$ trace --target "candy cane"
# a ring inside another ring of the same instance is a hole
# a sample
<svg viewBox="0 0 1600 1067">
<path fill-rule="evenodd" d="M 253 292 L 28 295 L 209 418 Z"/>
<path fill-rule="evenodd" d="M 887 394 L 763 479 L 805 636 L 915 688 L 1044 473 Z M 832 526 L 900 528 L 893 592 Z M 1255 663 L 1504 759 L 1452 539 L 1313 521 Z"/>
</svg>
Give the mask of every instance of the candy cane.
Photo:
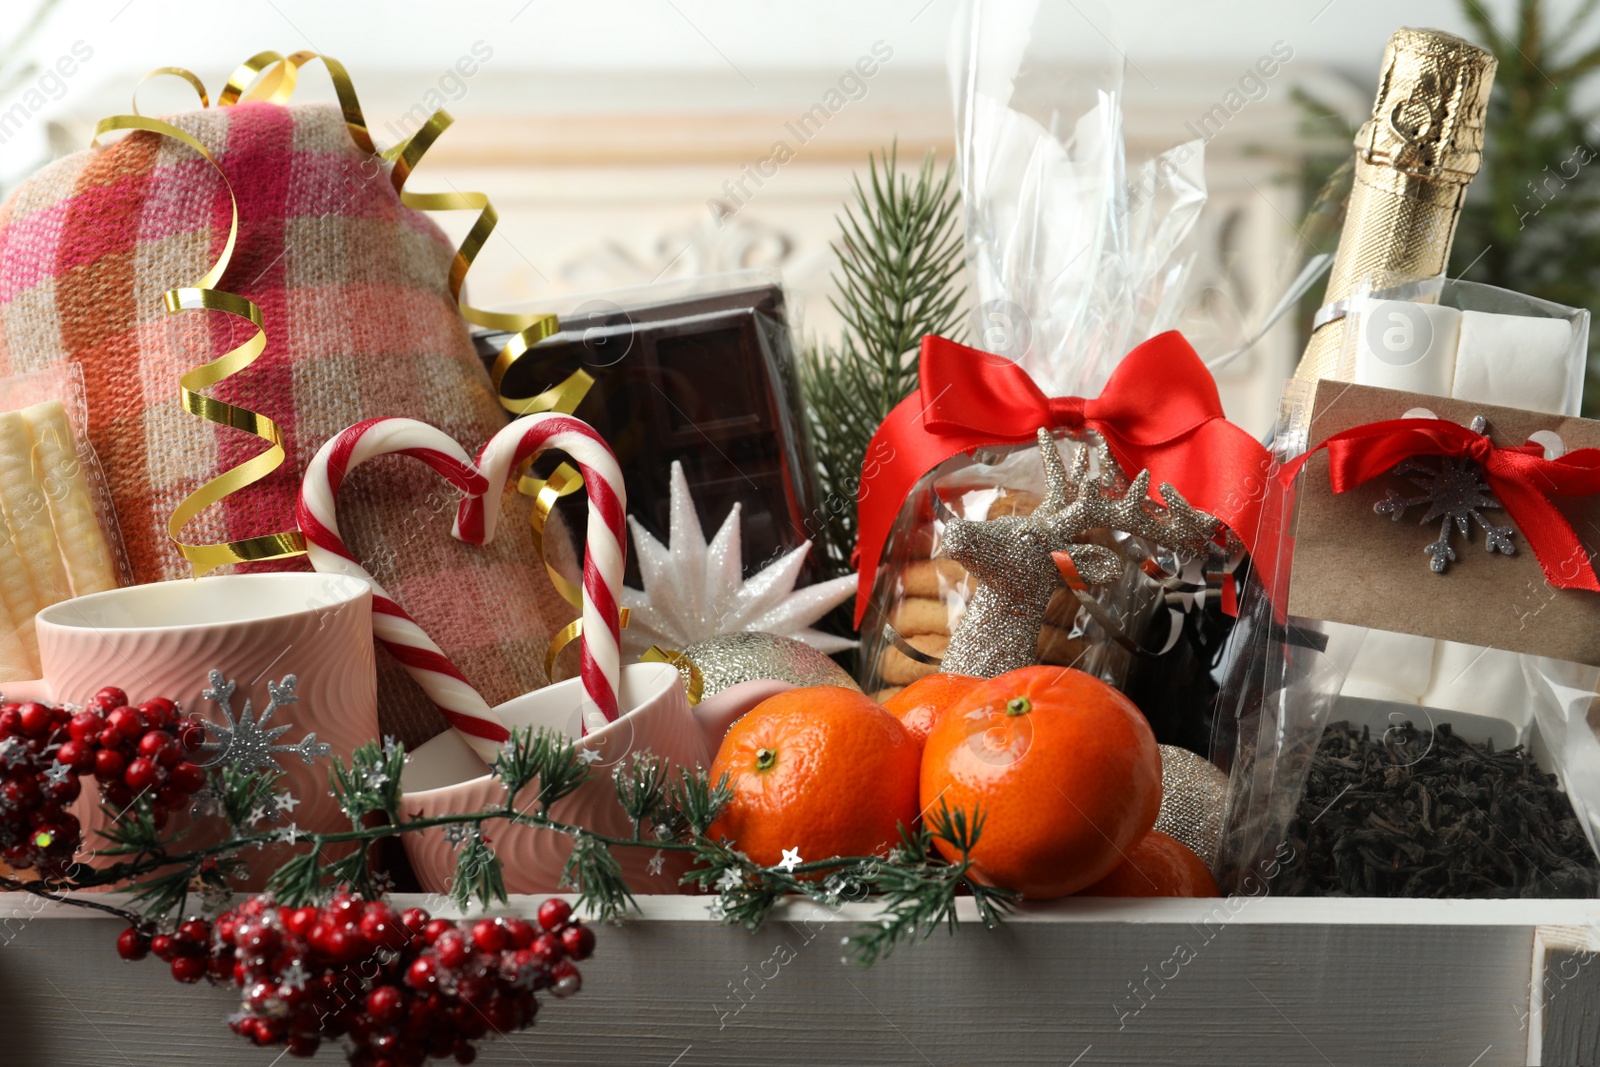
<svg viewBox="0 0 1600 1067">
<path fill-rule="evenodd" d="M 477 466 L 488 483 L 482 495 L 469 494 L 459 508 L 454 535 L 468 543 L 487 544 L 495 534 L 501 496 L 512 472 L 529 459 L 551 448 L 564 452 L 580 467 L 588 497 L 588 514 L 583 571 L 583 635 L 580 653 L 580 671 L 589 705 L 583 717 L 586 732 L 616 720 L 618 713 L 618 682 L 620 667 L 619 607 L 625 557 L 624 523 L 625 491 L 620 468 L 610 448 L 589 424 L 560 413 L 539 413 L 520 418 L 495 435 L 477 456 Z"/>
<path fill-rule="evenodd" d="M 369 582 L 373 591 L 374 635 L 408 671 L 450 723 L 485 761 L 493 760 L 510 733 L 471 684 L 424 631 L 350 553 L 341 539 L 334 504 L 348 471 L 377 455 L 404 454 L 426 462 L 472 500 L 484 494 L 489 484 L 460 445 L 442 431 L 426 423 L 404 418 L 378 418 L 355 424 L 328 441 L 313 458 L 303 480 L 297 507 L 298 522 L 307 542 L 307 554 L 316 571 L 346 574 Z"/>
</svg>

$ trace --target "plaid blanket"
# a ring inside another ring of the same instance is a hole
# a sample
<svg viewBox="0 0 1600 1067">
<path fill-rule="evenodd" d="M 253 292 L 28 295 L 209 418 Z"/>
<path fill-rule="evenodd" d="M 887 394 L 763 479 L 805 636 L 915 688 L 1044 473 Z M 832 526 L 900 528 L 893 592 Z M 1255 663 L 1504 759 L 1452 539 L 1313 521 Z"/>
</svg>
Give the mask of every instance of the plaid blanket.
<svg viewBox="0 0 1600 1067">
<path fill-rule="evenodd" d="M 353 145 L 336 106 L 251 103 L 182 114 L 172 119 L 216 154 L 238 196 L 241 223 L 237 252 L 220 287 L 252 299 L 262 310 L 269 345 L 257 362 L 211 391 L 220 399 L 266 414 L 283 427 L 289 459 L 274 475 L 201 514 L 185 531 L 187 541 L 220 541 L 292 528 L 299 479 L 314 450 L 337 431 L 368 416 L 408 416 L 438 425 L 473 452 L 505 421 L 446 286 L 452 245 L 427 218 L 402 206 L 384 174 Z M 170 139 L 137 132 L 110 146 L 59 159 L 26 182 L 0 208 L 0 378 L 69 360 L 82 362 L 93 445 L 107 474 L 136 582 L 180 578 L 189 571 L 164 529 L 171 511 L 194 487 L 267 447 L 259 438 L 188 415 L 177 401 L 178 376 L 245 340 L 249 325 L 220 312 L 165 313 L 161 293 L 193 282 L 220 251 L 228 230 L 229 199 L 214 170 L 190 149 Z M 341 494 L 341 521 L 348 544 L 494 704 L 545 684 L 541 657 L 551 633 L 575 614 L 554 592 L 532 552 L 527 528 L 528 500 L 508 495 L 501 537 L 485 550 L 462 545 L 449 536 L 455 492 L 415 461 L 393 456 L 360 467 Z M 413 745 L 439 731 L 444 723 L 398 665 L 378 650 L 382 728 Z M 257 569 L 307 569 L 303 559 L 251 565 Z"/>
</svg>

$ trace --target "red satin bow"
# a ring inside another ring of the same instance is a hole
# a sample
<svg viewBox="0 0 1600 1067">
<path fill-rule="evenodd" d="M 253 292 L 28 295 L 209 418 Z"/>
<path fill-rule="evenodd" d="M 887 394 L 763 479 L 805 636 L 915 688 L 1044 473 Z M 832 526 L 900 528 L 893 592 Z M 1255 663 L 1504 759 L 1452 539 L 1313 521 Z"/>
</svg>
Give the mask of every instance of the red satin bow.
<svg viewBox="0 0 1600 1067">
<path fill-rule="evenodd" d="M 1600 581 L 1580 540 L 1551 498 L 1555 496 L 1582 496 L 1600 493 L 1600 448 L 1583 448 L 1551 460 L 1537 444 L 1509 447 L 1497 446 L 1487 437 L 1455 423 L 1440 419 L 1410 418 L 1370 423 L 1334 435 L 1281 469 L 1279 476 L 1285 487 L 1316 451 L 1327 450 L 1332 492 L 1344 493 L 1416 456 L 1466 457 L 1482 466 L 1486 481 L 1534 552 L 1548 580 L 1554 587 L 1600 591 Z"/>
<path fill-rule="evenodd" d="M 982 447 L 1032 442 L 1039 427 L 1072 432 L 1095 430 L 1106 440 L 1115 459 L 1131 475 L 1148 468 L 1155 484 L 1170 483 L 1192 504 L 1223 520 L 1253 550 L 1271 458 L 1262 445 L 1224 417 L 1214 379 L 1181 334 L 1169 330 L 1136 347 L 1121 361 L 1098 398 L 1047 397 L 1025 371 L 1009 360 L 935 336 L 923 338 L 919 371 L 920 389 L 901 402 L 882 423 L 867 450 L 858 498 L 859 520 L 857 626 L 864 616 L 886 538 L 902 504 L 922 476 L 950 457 Z"/>
</svg>

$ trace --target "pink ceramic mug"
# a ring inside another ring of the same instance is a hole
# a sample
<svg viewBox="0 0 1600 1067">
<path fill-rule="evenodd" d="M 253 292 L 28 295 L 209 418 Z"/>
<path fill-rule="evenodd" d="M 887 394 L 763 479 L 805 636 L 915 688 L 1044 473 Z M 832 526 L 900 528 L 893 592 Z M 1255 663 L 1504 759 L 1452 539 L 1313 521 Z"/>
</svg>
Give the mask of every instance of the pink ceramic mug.
<svg viewBox="0 0 1600 1067">
<path fill-rule="evenodd" d="M 583 691 L 579 678 L 560 682 L 496 706 L 493 710 L 508 728 L 550 726 L 572 738 L 579 753 L 591 758 L 591 776 L 579 789 L 551 806 L 551 818 L 615 837 L 631 837 L 632 825 L 617 797 L 611 773 L 637 750 L 665 757 L 671 769 L 709 766 L 702 727 L 690 710 L 679 671 L 667 663 L 638 663 L 621 668 L 619 705 L 628 711 L 604 727 L 582 735 L 581 718 Z M 404 813 L 426 817 L 474 811 L 505 804 L 505 790 L 457 731 L 447 730 L 410 753 L 402 780 Z M 501 821 L 485 822 L 484 831 L 502 862 L 506 886 L 509 893 L 540 894 L 561 891 L 560 876 L 571 849 L 571 838 L 556 832 Z M 627 846 L 613 849 L 630 889 L 636 893 L 681 893 L 678 880 L 689 866 L 682 853 L 664 853 L 653 871 L 654 848 Z M 405 847 L 419 881 L 428 892 L 449 893 L 458 855 L 440 828 L 404 834 Z M 539 783 L 534 781 L 517 798 L 517 807 L 527 810 L 538 801 Z"/>
<path fill-rule="evenodd" d="M 294 744 L 311 732 L 347 762 L 355 748 L 378 735 L 370 586 L 359 579 L 330 574 L 278 572 L 187 579 L 120 588 L 64 601 L 41 610 L 35 618 L 44 680 L 4 684 L 5 698 L 82 703 L 104 686 L 120 687 L 134 703 L 161 695 L 180 702 L 186 711 L 220 725 L 226 721 L 215 704 L 201 696 L 212 669 L 238 684 L 231 704 L 237 717 L 249 699 L 256 721 L 270 702 L 267 685 L 294 674 L 296 701 L 274 712 L 272 726 L 291 726 L 279 742 Z M 287 774 L 281 788 L 299 802 L 278 825 L 318 831 L 348 830 L 350 824 L 328 792 L 329 757 L 307 765 L 297 753 L 278 753 L 277 762 Z M 88 850 L 104 844 L 93 832 L 105 824 L 92 778 L 84 780 L 85 791 L 76 808 Z M 285 844 L 246 856 L 256 883 L 292 853 Z"/>
</svg>

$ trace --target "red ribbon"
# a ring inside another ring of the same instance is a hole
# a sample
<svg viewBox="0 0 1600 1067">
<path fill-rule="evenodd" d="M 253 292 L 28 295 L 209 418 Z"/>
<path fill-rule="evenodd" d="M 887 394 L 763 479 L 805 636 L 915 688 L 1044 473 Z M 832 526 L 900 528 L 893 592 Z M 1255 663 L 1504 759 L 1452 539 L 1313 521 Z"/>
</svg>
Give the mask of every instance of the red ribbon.
<svg viewBox="0 0 1600 1067">
<path fill-rule="evenodd" d="M 1489 438 L 1448 420 L 1412 417 L 1368 424 L 1337 433 L 1281 469 L 1280 477 L 1285 487 L 1316 451 L 1327 450 L 1332 492 L 1345 493 L 1417 455 L 1468 458 L 1481 465 L 1488 485 L 1532 548 L 1549 583 L 1558 588 L 1600 591 L 1600 581 L 1583 546 L 1567 520 L 1551 500 L 1552 496 L 1582 496 L 1600 493 L 1600 448 L 1585 448 L 1548 460 L 1538 444 L 1498 447 Z"/>
<path fill-rule="evenodd" d="M 1180 333 L 1168 331 L 1136 347 L 1121 361 L 1098 398 L 1049 397 L 1012 361 L 935 336 L 923 338 L 919 370 L 920 388 L 889 413 L 867 449 L 858 497 L 859 517 L 857 627 L 865 613 L 886 539 L 904 501 L 922 476 L 949 458 L 982 447 L 1033 442 L 1039 428 L 1076 433 L 1094 429 L 1106 440 L 1115 459 L 1131 475 L 1148 468 L 1155 484 L 1170 483 L 1192 504 L 1223 520 L 1253 550 L 1271 458 L 1262 445 L 1224 417 L 1216 385 L 1207 368 Z"/>
</svg>

